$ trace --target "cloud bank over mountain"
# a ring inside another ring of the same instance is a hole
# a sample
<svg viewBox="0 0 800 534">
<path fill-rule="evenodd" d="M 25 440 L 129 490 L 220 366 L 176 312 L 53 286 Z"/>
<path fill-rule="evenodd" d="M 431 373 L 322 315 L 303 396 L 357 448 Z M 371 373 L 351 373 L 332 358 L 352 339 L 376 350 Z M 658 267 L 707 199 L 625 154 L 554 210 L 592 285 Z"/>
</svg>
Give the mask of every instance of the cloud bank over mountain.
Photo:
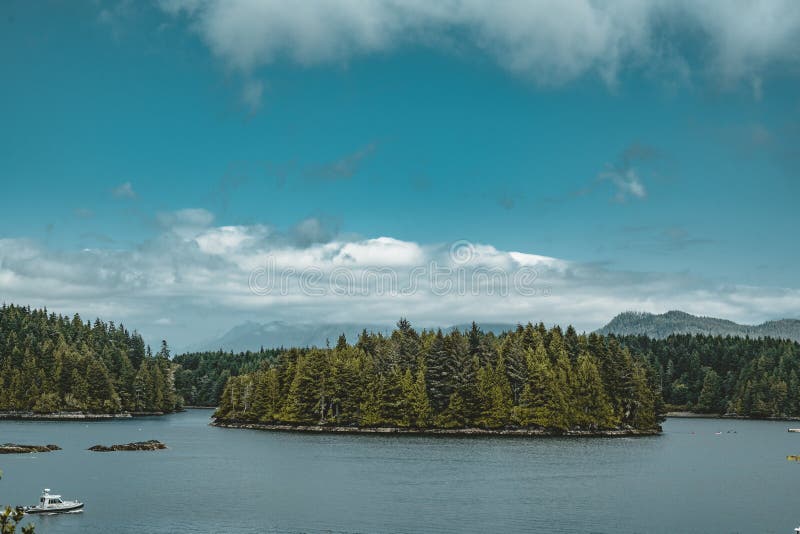
<svg viewBox="0 0 800 534">
<path fill-rule="evenodd" d="M 461 241 L 453 243 L 420 243 L 387 237 L 325 236 L 317 220 L 305 220 L 286 232 L 265 224 L 216 226 L 212 212 L 198 208 L 158 214 L 159 233 L 131 248 L 87 248 L 80 250 L 57 250 L 26 238 L 0 238 L 0 291 L 3 301 L 44 306 L 56 311 L 120 319 L 141 329 L 151 342 L 165 336 L 179 347 L 190 345 L 246 320 L 331 323 L 391 324 L 403 315 L 422 327 L 472 321 L 572 323 L 581 329 L 595 329 L 622 310 L 662 311 L 674 309 L 750 322 L 795 315 L 800 307 L 800 290 L 721 284 L 685 273 L 654 273 L 625 270 L 538 255 L 531 251 L 500 250 L 492 245 Z M 314 228 L 315 240 L 296 228 Z"/>
</svg>

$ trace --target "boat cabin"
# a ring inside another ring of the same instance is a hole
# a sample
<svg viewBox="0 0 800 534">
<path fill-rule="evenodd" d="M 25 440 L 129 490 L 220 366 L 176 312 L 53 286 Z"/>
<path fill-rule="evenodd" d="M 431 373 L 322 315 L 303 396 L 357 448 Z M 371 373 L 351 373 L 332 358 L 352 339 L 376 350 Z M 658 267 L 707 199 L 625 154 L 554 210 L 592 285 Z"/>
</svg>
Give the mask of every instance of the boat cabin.
<svg viewBox="0 0 800 534">
<path fill-rule="evenodd" d="M 63 503 L 60 495 L 49 495 L 49 489 L 45 489 L 42 494 L 40 498 L 40 503 L 39 503 L 41 507 L 46 507 L 49 505 L 62 505 Z"/>
</svg>

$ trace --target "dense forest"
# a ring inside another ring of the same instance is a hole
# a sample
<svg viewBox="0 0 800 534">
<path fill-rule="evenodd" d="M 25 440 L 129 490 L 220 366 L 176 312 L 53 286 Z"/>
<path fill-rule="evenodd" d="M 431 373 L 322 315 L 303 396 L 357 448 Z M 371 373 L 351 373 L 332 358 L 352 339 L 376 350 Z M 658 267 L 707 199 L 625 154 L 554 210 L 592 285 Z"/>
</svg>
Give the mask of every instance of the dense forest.
<svg viewBox="0 0 800 534">
<path fill-rule="evenodd" d="M 167 344 L 163 343 L 158 353 L 153 354 L 140 335 L 112 322 L 84 322 L 77 314 L 72 318 L 25 307 L 4 304 L 0 310 L 0 411 L 33 411 L 39 413 L 50 413 L 65 410 L 95 413 L 142 412 L 172 412 L 181 406 L 173 384 L 173 368 Z"/>
<path fill-rule="evenodd" d="M 241 374 L 253 372 L 261 368 L 263 361 L 275 361 L 282 349 L 262 349 L 254 352 L 250 351 L 237 353 L 220 351 L 210 352 L 195 352 L 178 355 L 173 359 L 174 363 L 178 364 L 175 373 L 175 387 L 178 395 L 183 398 L 186 405 L 193 406 L 218 406 L 224 388 L 230 376 L 237 376 Z"/>
<path fill-rule="evenodd" d="M 224 420 L 278 423 L 418 427 L 537 427 L 559 429 L 647 428 L 656 425 L 664 409 L 759 417 L 800 416 L 800 344 L 790 340 L 676 334 L 663 338 L 587 334 L 530 324 L 498 335 L 477 328 L 415 331 L 405 319 L 388 335 L 363 331 L 353 345 L 342 335 L 334 347 L 261 350 L 236 354 L 222 351 L 183 354 L 171 359 L 166 341 L 154 355 L 140 335 L 112 322 L 85 322 L 77 315 L 71 318 L 25 307 L 4 304 L 0 310 L 0 411 L 119 413 L 124 412 L 171 412 L 185 404 L 218 407 L 217 416 Z"/>
<path fill-rule="evenodd" d="M 558 327 L 547 330 L 543 324 L 522 326 L 500 337 L 484 333 L 474 324 L 468 332 L 416 331 L 403 319 L 389 337 L 364 331 L 352 345 L 342 335 L 334 348 L 282 351 L 275 361 L 265 361 L 259 371 L 229 378 L 215 416 L 224 421 L 375 426 L 462 428 L 474 426 L 486 428 L 529 427 L 563 430 L 574 429 L 655 428 L 659 420 L 660 398 L 652 369 L 613 339 L 594 334 L 579 336 L 571 326 L 564 332 Z"/>
<path fill-rule="evenodd" d="M 664 400 L 671 408 L 718 414 L 728 413 L 751 417 L 800 416 L 800 344 L 790 340 L 692 335 L 674 335 L 658 340 L 643 336 L 628 336 L 619 338 L 620 343 L 649 362 L 662 390 Z"/>
</svg>

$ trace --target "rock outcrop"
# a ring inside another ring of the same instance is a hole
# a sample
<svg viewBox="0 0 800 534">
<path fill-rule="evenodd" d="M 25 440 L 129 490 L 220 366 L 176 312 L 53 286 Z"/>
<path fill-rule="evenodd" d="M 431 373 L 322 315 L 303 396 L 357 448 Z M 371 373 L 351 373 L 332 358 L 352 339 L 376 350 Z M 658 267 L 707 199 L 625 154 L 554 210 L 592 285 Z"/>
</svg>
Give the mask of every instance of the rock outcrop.
<svg viewBox="0 0 800 534">
<path fill-rule="evenodd" d="M 8 443 L 0 445 L 0 454 L 21 454 L 39 452 L 50 452 L 62 449 L 59 446 L 51 444 L 45 445 L 30 445 Z"/>
<path fill-rule="evenodd" d="M 99 445 L 92 446 L 87 450 L 98 452 L 130 451 L 151 451 L 167 449 L 166 445 L 157 440 L 149 440 L 149 441 L 126 443 L 128 444 L 117 444 L 109 446 Z"/>
<path fill-rule="evenodd" d="M 513 428 L 497 429 L 475 428 L 457 428 L 453 429 L 431 428 L 366 427 L 315 425 L 270 424 L 227 421 L 216 419 L 210 424 L 216 427 L 258 430 L 331 433 L 388 434 L 465 436 L 562 436 L 585 437 L 622 437 L 659 435 L 662 431 L 660 426 L 649 429 L 636 429 L 628 427 L 615 429 L 598 430 L 558 430 L 539 428 Z"/>
</svg>

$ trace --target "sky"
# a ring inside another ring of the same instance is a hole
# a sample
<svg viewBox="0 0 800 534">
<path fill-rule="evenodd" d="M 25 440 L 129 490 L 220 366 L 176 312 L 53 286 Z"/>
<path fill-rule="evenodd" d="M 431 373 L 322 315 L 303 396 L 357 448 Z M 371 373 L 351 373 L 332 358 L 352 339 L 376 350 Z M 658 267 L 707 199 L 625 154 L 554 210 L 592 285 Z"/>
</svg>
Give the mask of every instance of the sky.
<svg viewBox="0 0 800 534">
<path fill-rule="evenodd" d="M 390 325 L 402 315 L 421 327 L 470 321 L 570 323 L 591 331 L 626 309 L 659 313 L 674 309 L 750 323 L 800 315 L 798 228 L 800 224 L 800 2 L 580 0 L 526 2 L 353 0 L 309 2 L 192 0 L 85 2 L 11 2 L 0 7 L 0 300 L 124 323 L 153 343 L 165 337 L 178 349 L 211 338 L 244 321 L 349 322 Z"/>
</svg>

